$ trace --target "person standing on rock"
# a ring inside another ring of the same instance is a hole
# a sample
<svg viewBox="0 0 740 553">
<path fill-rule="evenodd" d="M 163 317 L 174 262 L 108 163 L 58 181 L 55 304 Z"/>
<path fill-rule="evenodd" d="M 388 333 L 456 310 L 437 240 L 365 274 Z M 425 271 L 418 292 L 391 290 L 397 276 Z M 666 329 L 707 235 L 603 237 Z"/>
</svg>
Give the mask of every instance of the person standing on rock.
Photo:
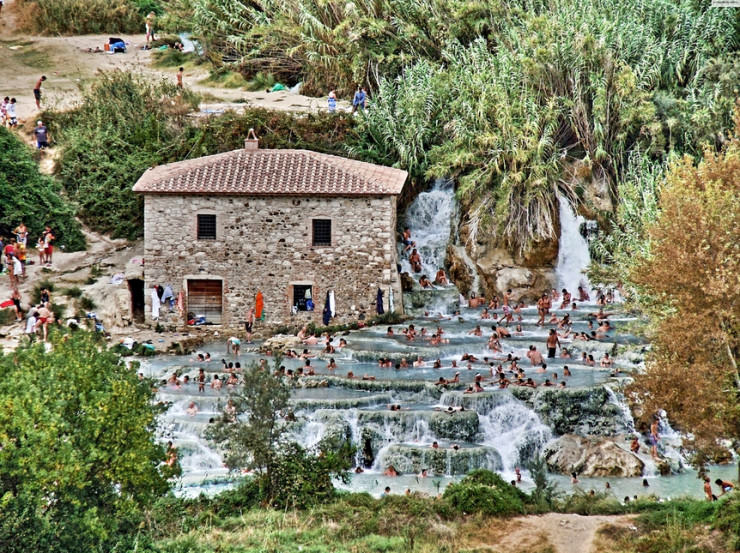
<svg viewBox="0 0 740 553">
<path fill-rule="evenodd" d="M 177 85 L 178 88 L 181 89 L 183 88 L 183 81 L 184 67 L 180 67 L 176 75 Z"/>
<path fill-rule="evenodd" d="M 548 354 L 548 358 L 555 358 L 557 348 L 561 347 L 557 333 L 555 329 L 550 329 L 547 341 Z"/>
<path fill-rule="evenodd" d="M 335 113 L 336 111 L 337 100 L 335 91 L 331 90 L 328 95 L 328 109 L 329 113 Z"/>
<path fill-rule="evenodd" d="M 42 83 L 48 78 L 42 75 L 37 82 L 33 90 L 35 100 L 37 109 L 40 110 L 41 108 L 40 104 L 41 98 L 41 91 Z"/>
</svg>

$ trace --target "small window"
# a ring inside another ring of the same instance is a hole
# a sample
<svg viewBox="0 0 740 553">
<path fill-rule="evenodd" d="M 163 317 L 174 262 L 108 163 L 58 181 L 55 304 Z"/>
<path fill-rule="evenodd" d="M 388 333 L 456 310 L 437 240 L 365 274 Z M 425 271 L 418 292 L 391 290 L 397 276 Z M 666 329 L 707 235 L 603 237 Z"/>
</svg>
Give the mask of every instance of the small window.
<svg viewBox="0 0 740 553">
<path fill-rule="evenodd" d="M 331 219 L 312 219 L 313 227 L 313 238 L 312 242 L 313 246 L 331 246 Z"/>
<path fill-rule="evenodd" d="M 312 296 L 312 285 L 305 285 L 295 284 L 293 287 L 293 306 L 295 311 L 314 311 L 314 306 Z"/>
<path fill-rule="evenodd" d="M 216 215 L 204 214 L 197 214 L 197 239 L 202 240 L 216 240 Z"/>
</svg>

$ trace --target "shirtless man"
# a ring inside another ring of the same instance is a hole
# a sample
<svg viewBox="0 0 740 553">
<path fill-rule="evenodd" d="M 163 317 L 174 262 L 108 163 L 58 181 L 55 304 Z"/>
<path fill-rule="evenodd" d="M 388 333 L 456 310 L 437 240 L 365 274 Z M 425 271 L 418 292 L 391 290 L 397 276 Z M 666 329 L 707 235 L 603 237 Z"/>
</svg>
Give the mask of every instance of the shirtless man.
<svg viewBox="0 0 740 553">
<path fill-rule="evenodd" d="M 579 301 L 584 302 L 589 301 L 590 297 L 588 293 L 582 286 L 578 286 L 578 289 Z"/>
<path fill-rule="evenodd" d="M 562 291 L 562 301 L 560 307 L 560 309 L 565 309 L 571 302 L 571 294 L 566 290 L 568 289 L 563 288 Z"/>
<path fill-rule="evenodd" d="M 512 291 L 511 289 L 507 289 L 507 290 L 503 297 L 503 306 L 510 306 L 510 302 L 512 301 Z"/>
<path fill-rule="evenodd" d="M 538 299 L 537 304 L 538 317 L 537 326 L 543 326 L 544 324 L 546 312 L 546 301 L 547 295 L 542 293 L 542 296 Z"/>
<path fill-rule="evenodd" d="M 410 230 L 407 226 L 403 231 L 402 236 L 402 241 L 404 245 L 404 253 L 410 249 L 414 248 L 416 244 L 411 239 L 411 234 Z"/>
<path fill-rule="evenodd" d="M 543 357 L 542 356 L 534 345 L 530 345 L 529 350 L 526 355 L 530 361 L 532 365 L 541 365 L 543 361 Z"/>
<path fill-rule="evenodd" d="M 422 268 L 421 259 L 420 255 L 415 248 L 413 249 L 411 254 L 409 258 L 409 261 L 412 267 L 412 270 L 417 273 L 421 272 Z"/>
<path fill-rule="evenodd" d="M 34 332 L 38 332 L 39 326 L 43 331 L 43 341 L 47 341 L 48 331 L 48 324 L 54 322 L 54 316 L 46 304 L 43 304 L 38 310 L 39 315 Z"/>
<path fill-rule="evenodd" d="M 711 482 L 709 477 L 705 475 L 704 480 L 704 491 L 707 497 L 707 500 L 711 502 L 717 500 L 717 498 L 713 493 L 711 487 Z"/>
<path fill-rule="evenodd" d="M 732 482 L 723 480 L 719 478 L 715 479 L 715 484 L 719 486 L 721 490 L 720 496 L 722 496 L 729 492 L 733 490 L 735 486 Z"/>
<path fill-rule="evenodd" d="M 511 337 L 511 333 L 504 327 L 500 325 L 499 325 L 495 327 L 495 331 L 499 338 L 501 339 L 505 338 L 509 338 Z"/>
<path fill-rule="evenodd" d="M 479 337 L 482 336 L 482 331 L 480 325 L 476 325 L 476 327 L 467 334 L 472 335 Z"/>
<path fill-rule="evenodd" d="M 556 349 L 561 346 L 557 333 L 554 328 L 550 330 L 547 340 L 548 358 L 554 358 L 556 353 Z"/>
<path fill-rule="evenodd" d="M 468 306 L 471 308 L 476 308 L 482 306 L 480 305 L 485 305 L 486 301 L 485 298 L 476 296 L 475 292 L 471 292 L 469 301 L 468 302 Z"/>
<path fill-rule="evenodd" d="M 247 317 L 245 321 L 245 325 L 246 339 L 247 343 L 251 343 L 252 332 L 253 330 L 253 325 L 255 321 L 255 315 L 254 308 L 250 308 L 247 314 Z M 299 338 L 301 337 L 299 331 Z"/>
</svg>

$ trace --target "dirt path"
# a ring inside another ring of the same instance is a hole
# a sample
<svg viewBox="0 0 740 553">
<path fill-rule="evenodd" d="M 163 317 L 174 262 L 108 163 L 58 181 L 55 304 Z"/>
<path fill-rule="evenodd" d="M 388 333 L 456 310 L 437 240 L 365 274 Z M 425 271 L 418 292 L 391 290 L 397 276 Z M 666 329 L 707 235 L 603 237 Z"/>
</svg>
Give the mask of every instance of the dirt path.
<svg viewBox="0 0 740 553">
<path fill-rule="evenodd" d="M 63 37 L 29 36 L 18 32 L 16 25 L 15 0 L 6 0 L 0 16 L 0 56 L 3 60 L 3 78 L 0 87 L 0 97 L 8 96 L 17 98 L 17 112 L 21 123 L 31 122 L 39 115 L 34 102 L 32 90 L 38 78 L 43 74 L 48 77 L 42 88 L 43 94 L 42 107 L 68 108 L 79 98 L 78 87 L 101 70 L 121 69 L 135 71 L 156 79 L 168 79 L 174 82 L 176 69 L 158 69 L 151 66 L 152 50 L 141 50 L 145 42 L 145 34 L 119 35 L 130 45 L 126 54 L 88 53 L 97 47 L 102 49 L 109 35 L 92 35 Z M 309 97 L 285 91 L 270 93 L 230 89 L 200 84 L 208 75 L 207 66 L 186 69 L 184 77 L 185 86 L 203 95 L 205 99 L 200 108 L 213 112 L 231 109 L 238 111 L 248 105 L 283 111 L 313 111 L 326 109 L 326 99 Z M 347 103 L 340 103 L 340 107 L 347 108 Z"/>
<path fill-rule="evenodd" d="M 547 551 L 549 546 L 555 553 L 593 553 L 594 538 L 598 529 L 603 525 L 632 526 L 633 516 L 584 516 L 573 514 L 548 513 L 543 515 L 534 515 L 507 520 L 502 520 L 500 525 L 486 528 L 480 528 L 471 534 L 470 546 L 487 547 L 493 552 L 510 553 L 533 551 Z"/>
</svg>

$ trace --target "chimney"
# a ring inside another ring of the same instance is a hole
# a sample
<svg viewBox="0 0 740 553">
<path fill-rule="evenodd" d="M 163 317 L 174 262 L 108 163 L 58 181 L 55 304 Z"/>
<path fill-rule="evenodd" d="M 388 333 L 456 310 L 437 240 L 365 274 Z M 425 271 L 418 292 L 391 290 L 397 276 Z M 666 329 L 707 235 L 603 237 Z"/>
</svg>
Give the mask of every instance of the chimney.
<svg viewBox="0 0 740 553">
<path fill-rule="evenodd" d="M 248 132 L 247 138 L 245 139 L 244 148 L 246 150 L 257 150 L 259 146 L 259 140 L 257 137 L 253 128 L 250 128 Z"/>
</svg>

